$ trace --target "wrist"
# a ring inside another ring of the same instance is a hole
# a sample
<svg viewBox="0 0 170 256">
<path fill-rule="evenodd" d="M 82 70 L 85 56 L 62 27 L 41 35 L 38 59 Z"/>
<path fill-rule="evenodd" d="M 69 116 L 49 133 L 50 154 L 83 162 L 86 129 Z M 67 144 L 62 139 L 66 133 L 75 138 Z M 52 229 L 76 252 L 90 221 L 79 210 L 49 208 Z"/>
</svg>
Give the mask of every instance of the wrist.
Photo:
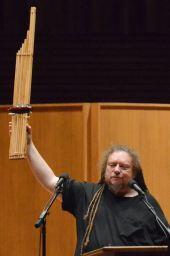
<svg viewBox="0 0 170 256">
<path fill-rule="evenodd" d="M 30 140 L 27 145 L 27 153 L 28 155 L 31 149 L 32 147 L 33 149 L 33 145 L 34 145 L 32 140 Z"/>
</svg>

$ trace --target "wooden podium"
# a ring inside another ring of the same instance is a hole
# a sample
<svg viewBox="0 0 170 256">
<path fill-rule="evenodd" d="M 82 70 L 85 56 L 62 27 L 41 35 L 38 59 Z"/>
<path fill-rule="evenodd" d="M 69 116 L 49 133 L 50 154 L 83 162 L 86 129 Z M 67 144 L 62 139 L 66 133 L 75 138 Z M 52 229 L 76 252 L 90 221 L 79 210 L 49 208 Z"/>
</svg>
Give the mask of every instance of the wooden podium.
<svg viewBox="0 0 170 256">
<path fill-rule="evenodd" d="M 170 256 L 170 252 L 169 251 L 168 246 L 108 246 L 83 254 L 83 256 Z"/>
</svg>

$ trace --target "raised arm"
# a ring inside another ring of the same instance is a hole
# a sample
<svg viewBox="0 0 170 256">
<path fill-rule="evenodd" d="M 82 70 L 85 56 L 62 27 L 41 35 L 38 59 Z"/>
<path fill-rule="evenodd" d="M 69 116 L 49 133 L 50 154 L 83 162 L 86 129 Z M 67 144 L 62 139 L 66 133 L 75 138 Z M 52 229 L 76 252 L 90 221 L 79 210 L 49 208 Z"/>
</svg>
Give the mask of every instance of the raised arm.
<svg viewBox="0 0 170 256">
<path fill-rule="evenodd" d="M 27 154 L 28 162 L 34 175 L 40 184 L 47 190 L 52 193 L 54 190 L 54 188 L 58 180 L 58 178 L 42 157 L 36 148 L 32 140 L 32 136 L 31 127 L 29 126 L 27 126 L 27 131 L 28 137 L 27 142 L 28 140 L 28 145 Z"/>
</svg>

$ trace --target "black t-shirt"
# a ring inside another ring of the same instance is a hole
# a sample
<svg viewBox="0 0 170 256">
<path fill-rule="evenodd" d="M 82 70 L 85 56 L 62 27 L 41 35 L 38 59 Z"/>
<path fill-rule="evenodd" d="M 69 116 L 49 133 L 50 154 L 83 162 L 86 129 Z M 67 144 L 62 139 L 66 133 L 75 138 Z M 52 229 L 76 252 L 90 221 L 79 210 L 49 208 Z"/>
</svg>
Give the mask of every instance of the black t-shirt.
<svg viewBox="0 0 170 256">
<path fill-rule="evenodd" d="M 92 230 L 90 236 L 90 240 L 88 245 L 83 252 L 87 252 L 106 246 L 126 246 L 137 245 L 160 245 L 166 243 L 166 238 L 162 230 L 158 225 L 154 216 L 143 202 L 140 196 L 130 197 L 119 197 L 114 195 L 106 186 L 103 192 L 95 218 Z M 87 224 L 83 218 L 87 211 L 87 209 L 96 191 L 100 188 L 100 184 L 85 182 L 80 182 L 73 180 L 68 180 L 64 187 L 62 208 L 75 216 L 77 225 L 77 243 L 75 255 L 80 256 L 80 248 Z M 168 224 L 160 207 L 156 200 L 148 193 L 147 198 L 150 203 L 154 208 L 156 212 L 166 225 Z"/>
</svg>

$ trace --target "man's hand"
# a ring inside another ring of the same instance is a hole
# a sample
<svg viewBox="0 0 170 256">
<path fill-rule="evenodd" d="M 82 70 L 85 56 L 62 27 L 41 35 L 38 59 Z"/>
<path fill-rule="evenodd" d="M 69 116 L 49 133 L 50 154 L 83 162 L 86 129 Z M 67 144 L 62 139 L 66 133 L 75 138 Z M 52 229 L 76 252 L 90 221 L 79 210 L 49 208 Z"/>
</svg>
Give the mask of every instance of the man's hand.
<svg viewBox="0 0 170 256">
<path fill-rule="evenodd" d="M 30 145 L 32 141 L 32 129 L 30 125 L 28 124 L 26 125 L 27 139 L 27 145 Z M 12 122 L 9 122 L 9 136 L 11 136 L 12 128 Z"/>
<path fill-rule="evenodd" d="M 28 123 L 26 127 L 27 135 L 27 145 L 30 145 L 32 141 L 32 129 L 30 125 Z"/>
</svg>

